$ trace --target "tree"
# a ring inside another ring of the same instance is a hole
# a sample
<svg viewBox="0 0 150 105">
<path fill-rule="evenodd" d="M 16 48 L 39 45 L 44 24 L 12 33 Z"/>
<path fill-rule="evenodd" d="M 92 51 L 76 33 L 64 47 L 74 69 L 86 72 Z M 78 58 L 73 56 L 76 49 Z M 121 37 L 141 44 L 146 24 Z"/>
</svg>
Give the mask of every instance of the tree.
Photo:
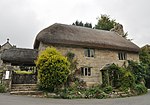
<svg viewBox="0 0 150 105">
<path fill-rule="evenodd" d="M 66 81 L 68 77 L 70 71 L 69 70 L 70 64 L 66 57 L 63 56 L 54 48 L 53 47 L 51 48 L 48 47 L 47 49 L 42 52 L 41 53 L 38 58 L 36 62 L 36 65 L 38 69 L 38 73 L 39 85 L 42 90 L 51 91 L 53 91 L 61 87 Z"/>
<path fill-rule="evenodd" d="M 116 20 L 114 19 L 109 19 L 111 18 L 107 15 L 102 15 L 100 16 L 102 17 L 98 18 L 98 22 L 95 26 L 96 29 L 106 30 L 110 31 L 113 27 L 114 29 L 115 23 L 116 25 Z"/>
<path fill-rule="evenodd" d="M 85 24 L 81 21 L 79 22 L 78 20 L 71 25 L 81 26 L 85 27 L 98 29 L 103 30 L 112 31 L 116 32 L 121 36 L 127 39 L 128 33 L 129 32 L 126 32 L 124 33 L 123 27 L 124 26 L 119 23 L 117 23 L 115 19 L 111 19 L 109 15 L 102 14 L 100 18 L 97 18 L 98 21 L 96 25 L 94 26 L 96 27 L 92 27 L 92 24 L 87 22 Z M 130 41 L 133 39 L 128 39 Z"/>
<path fill-rule="evenodd" d="M 92 28 L 92 24 L 87 22 L 84 24 L 81 20 L 80 23 L 77 19 L 76 22 L 75 21 L 72 25 L 80 26 L 90 28 Z"/>
<path fill-rule="evenodd" d="M 92 28 L 92 24 L 87 22 L 84 24 L 84 27 Z"/>
<path fill-rule="evenodd" d="M 150 65 L 150 52 L 149 54 L 150 50 L 150 48 L 149 50 L 147 46 L 149 45 L 145 46 L 142 48 L 141 49 L 139 56 L 140 60 L 142 63 Z"/>
<path fill-rule="evenodd" d="M 105 15 L 104 13 L 104 15 L 102 14 L 100 18 L 96 18 L 99 20 L 98 21 L 94 28 L 97 29 L 111 31 L 115 31 L 116 32 L 123 37 L 127 39 L 127 38 L 128 34 L 128 32 L 124 33 L 123 26 L 119 23 L 117 23 L 115 19 L 111 19 L 109 15 Z M 128 39 L 128 40 L 132 40 L 130 39 Z"/>
<path fill-rule="evenodd" d="M 142 47 L 140 53 L 139 54 L 140 62 L 145 66 L 146 72 L 146 79 L 145 77 L 146 83 L 146 85 L 149 89 L 150 87 L 150 83 L 149 85 L 150 81 L 150 46 L 149 45 L 145 45 L 147 46 Z"/>
</svg>

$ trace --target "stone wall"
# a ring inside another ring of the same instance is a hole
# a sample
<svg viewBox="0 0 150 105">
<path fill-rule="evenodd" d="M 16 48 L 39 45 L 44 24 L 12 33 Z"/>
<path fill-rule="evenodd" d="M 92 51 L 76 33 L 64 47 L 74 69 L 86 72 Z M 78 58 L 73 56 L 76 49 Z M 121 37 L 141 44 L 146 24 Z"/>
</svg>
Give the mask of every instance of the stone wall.
<svg viewBox="0 0 150 105">
<path fill-rule="evenodd" d="M 57 46 L 55 45 L 54 47 L 58 50 L 64 55 L 65 55 L 69 52 L 73 52 L 75 55 L 75 59 L 77 59 L 78 64 L 77 66 L 78 68 L 83 67 L 89 67 L 93 68 L 91 70 L 91 76 L 79 76 L 80 78 L 86 82 L 88 86 L 91 86 L 97 84 L 102 84 L 102 78 L 101 69 L 107 64 L 115 63 L 116 64 L 120 66 L 122 66 L 126 60 L 119 60 L 118 55 L 118 51 L 109 50 L 103 49 L 95 49 L 95 56 L 93 57 L 85 57 L 84 50 L 85 50 L 84 48 L 74 47 Z M 128 52 L 127 55 L 127 60 L 130 60 L 139 61 L 139 57 L 137 53 L 136 54 L 134 53 Z M 42 43 L 40 43 L 39 49 L 39 53 L 47 47 L 49 46 Z"/>
</svg>

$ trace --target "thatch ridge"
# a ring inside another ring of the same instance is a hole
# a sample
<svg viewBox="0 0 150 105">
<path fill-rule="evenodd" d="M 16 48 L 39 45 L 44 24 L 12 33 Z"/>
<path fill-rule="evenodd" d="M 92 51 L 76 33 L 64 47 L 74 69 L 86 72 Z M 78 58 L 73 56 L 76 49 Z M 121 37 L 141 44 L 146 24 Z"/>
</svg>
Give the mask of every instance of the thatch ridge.
<svg viewBox="0 0 150 105">
<path fill-rule="evenodd" d="M 139 52 L 140 48 L 136 45 L 130 41 L 122 37 L 115 32 L 101 30 L 86 28 L 87 27 L 82 27 L 78 26 L 61 24 L 56 23 L 46 28 L 41 31 L 40 31 L 35 40 L 34 44 L 34 48 L 37 49 L 39 45 L 40 42 L 47 44 L 56 44 L 67 45 L 74 46 L 72 45 L 84 47 L 99 48 L 111 49 L 118 50 L 122 50 L 135 52 Z"/>
</svg>

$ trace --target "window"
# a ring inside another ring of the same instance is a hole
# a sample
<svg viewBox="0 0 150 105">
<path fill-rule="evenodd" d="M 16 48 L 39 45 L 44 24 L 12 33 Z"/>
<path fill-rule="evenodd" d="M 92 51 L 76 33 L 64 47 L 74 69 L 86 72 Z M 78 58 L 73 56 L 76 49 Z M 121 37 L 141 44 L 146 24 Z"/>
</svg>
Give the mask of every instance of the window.
<svg viewBox="0 0 150 105">
<path fill-rule="evenodd" d="M 89 67 L 81 67 L 81 76 L 91 76 L 91 68 Z"/>
<path fill-rule="evenodd" d="M 127 54 L 124 52 L 119 52 L 118 55 L 119 60 L 127 60 Z"/>
<path fill-rule="evenodd" d="M 94 52 L 95 54 L 94 49 L 85 49 L 85 56 L 88 57 L 94 57 Z"/>
</svg>

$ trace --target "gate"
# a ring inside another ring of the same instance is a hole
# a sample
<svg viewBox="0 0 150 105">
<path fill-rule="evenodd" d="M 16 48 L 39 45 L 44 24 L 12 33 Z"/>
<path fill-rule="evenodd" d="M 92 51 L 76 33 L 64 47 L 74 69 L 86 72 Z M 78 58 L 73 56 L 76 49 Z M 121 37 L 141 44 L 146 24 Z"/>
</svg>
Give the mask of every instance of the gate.
<svg viewBox="0 0 150 105">
<path fill-rule="evenodd" d="M 12 84 L 36 84 L 37 82 L 37 73 L 31 74 L 18 74 L 14 72 L 12 74 Z"/>
</svg>

